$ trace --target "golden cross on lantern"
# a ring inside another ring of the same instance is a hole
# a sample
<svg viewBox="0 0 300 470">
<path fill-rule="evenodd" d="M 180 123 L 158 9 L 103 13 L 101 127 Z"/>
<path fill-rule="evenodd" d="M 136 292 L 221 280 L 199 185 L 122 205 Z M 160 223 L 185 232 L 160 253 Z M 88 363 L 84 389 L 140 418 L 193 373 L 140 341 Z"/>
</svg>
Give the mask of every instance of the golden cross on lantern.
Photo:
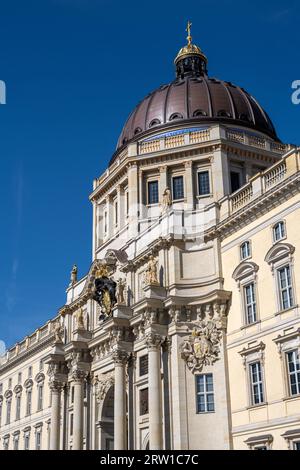
<svg viewBox="0 0 300 470">
<path fill-rule="evenodd" d="M 188 34 L 187 38 L 188 42 L 188 45 L 190 45 L 192 40 L 191 32 L 191 28 L 192 24 L 190 21 L 188 21 L 186 30 Z"/>
</svg>

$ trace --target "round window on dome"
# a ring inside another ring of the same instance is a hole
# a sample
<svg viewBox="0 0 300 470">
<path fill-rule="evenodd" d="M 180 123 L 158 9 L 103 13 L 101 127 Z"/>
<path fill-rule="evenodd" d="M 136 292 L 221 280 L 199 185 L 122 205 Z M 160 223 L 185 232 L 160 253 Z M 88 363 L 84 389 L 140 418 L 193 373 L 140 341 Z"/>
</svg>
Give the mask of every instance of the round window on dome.
<svg viewBox="0 0 300 470">
<path fill-rule="evenodd" d="M 218 117 L 225 117 L 230 118 L 232 117 L 231 113 L 227 112 L 229 111 L 223 110 L 219 110 L 217 114 Z"/>
<path fill-rule="evenodd" d="M 149 127 L 149 128 L 159 125 L 161 122 L 159 119 L 154 119 L 150 122 Z"/>
<path fill-rule="evenodd" d="M 134 135 L 136 135 L 142 132 L 142 129 L 139 127 L 137 127 L 134 131 Z"/>
<path fill-rule="evenodd" d="M 184 119 L 183 118 L 182 114 L 178 113 L 174 113 L 170 116 L 169 121 L 171 121 L 180 119 Z"/>
<path fill-rule="evenodd" d="M 207 116 L 207 115 L 206 111 L 205 111 L 201 109 L 198 109 L 194 111 L 193 116 L 194 117 Z"/>
</svg>

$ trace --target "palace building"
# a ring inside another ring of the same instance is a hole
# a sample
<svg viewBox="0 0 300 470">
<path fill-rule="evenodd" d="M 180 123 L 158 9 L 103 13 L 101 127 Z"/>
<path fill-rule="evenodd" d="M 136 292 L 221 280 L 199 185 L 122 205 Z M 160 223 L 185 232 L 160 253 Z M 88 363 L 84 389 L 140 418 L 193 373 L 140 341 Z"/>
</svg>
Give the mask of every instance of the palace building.
<svg viewBox="0 0 300 470">
<path fill-rule="evenodd" d="M 0 449 L 168 449 L 273 449 L 300 450 L 300 309 L 300 234 L 298 223 L 300 216 L 300 148 L 281 142 L 268 115 L 252 95 L 236 84 L 208 76 L 206 55 L 192 41 L 189 23 L 187 43 L 175 57 L 175 78 L 146 96 L 133 110 L 126 122 L 106 171 L 94 180 L 90 201 L 93 207 L 93 255 L 90 268 L 83 278 L 77 279 L 77 266 L 73 267 L 65 303 L 48 322 L 8 350 L 0 360 Z"/>
</svg>

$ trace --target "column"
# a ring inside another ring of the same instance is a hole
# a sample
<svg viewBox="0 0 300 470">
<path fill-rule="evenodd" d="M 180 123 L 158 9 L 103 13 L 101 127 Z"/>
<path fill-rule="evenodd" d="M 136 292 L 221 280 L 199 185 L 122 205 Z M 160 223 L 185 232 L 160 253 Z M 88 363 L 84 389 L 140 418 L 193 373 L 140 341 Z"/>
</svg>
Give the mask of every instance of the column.
<svg viewBox="0 0 300 470">
<path fill-rule="evenodd" d="M 230 193 L 230 184 L 229 177 L 230 179 L 228 164 L 228 157 L 226 152 L 222 150 L 220 146 L 216 146 L 214 151 L 212 165 L 213 187 L 214 196 L 215 200 L 219 199 Z"/>
<path fill-rule="evenodd" d="M 84 387 L 84 380 L 86 376 L 86 372 L 81 370 L 74 370 L 72 374 L 74 390 L 74 413 L 73 420 L 73 450 L 81 450 L 83 446 L 83 409 Z"/>
<path fill-rule="evenodd" d="M 122 450 L 126 449 L 127 436 L 126 429 L 126 400 L 125 377 L 125 366 L 128 356 L 127 352 L 120 350 L 116 350 L 113 355 L 113 357 L 115 364 L 115 377 L 114 400 L 114 450 Z"/>
<path fill-rule="evenodd" d="M 193 178 L 193 168 L 192 163 L 193 162 L 189 161 L 185 163 L 185 187 L 187 210 L 192 210 L 194 209 L 194 205 Z"/>
<path fill-rule="evenodd" d="M 61 398 L 61 392 L 63 385 L 61 382 L 54 380 L 50 382 L 50 387 L 52 395 L 51 410 L 51 416 L 50 439 L 50 450 L 60 450 L 60 420 Z"/>
<path fill-rule="evenodd" d="M 146 338 L 146 342 L 148 347 L 148 354 L 149 370 L 148 375 L 149 391 L 148 395 L 149 405 L 149 423 L 150 445 L 150 450 L 163 450 L 162 415 L 162 399 L 161 380 L 160 357 L 160 352 L 162 340 L 161 336 L 153 333 L 149 333 Z"/>
</svg>

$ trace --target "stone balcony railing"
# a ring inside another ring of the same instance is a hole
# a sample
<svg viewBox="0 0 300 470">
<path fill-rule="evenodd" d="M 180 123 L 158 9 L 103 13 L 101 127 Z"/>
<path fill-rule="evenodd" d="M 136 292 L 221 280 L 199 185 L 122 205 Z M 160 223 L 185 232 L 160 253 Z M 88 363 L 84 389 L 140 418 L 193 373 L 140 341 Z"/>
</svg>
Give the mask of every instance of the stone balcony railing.
<svg viewBox="0 0 300 470">
<path fill-rule="evenodd" d="M 57 318 L 53 319 L 55 320 L 50 320 L 44 325 L 38 329 L 32 334 L 23 339 L 22 341 L 16 344 L 12 347 L 6 351 L 5 355 L 1 357 L 0 368 L 4 365 L 9 361 L 23 354 L 29 350 L 41 341 L 50 336 L 53 335 L 53 326 Z"/>
<path fill-rule="evenodd" d="M 237 191 L 230 195 L 220 201 L 220 214 L 222 220 L 236 212 L 280 183 L 300 170 L 300 154 L 298 150 L 293 150 L 282 157 L 282 159 L 266 170 L 257 174 L 251 178 L 247 184 L 243 186 Z"/>
<path fill-rule="evenodd" d="M 283 154 L 292 148 L 290 146 L 277 142 L 272 141 L 264 136 L 256 134 L 246 130 L 226 128 L 218 125 L 209 127 L 185 129 L 168 133 L 136 143 L 129 144 L 129 146 L 120 153 L 116 159 L 99 178 L 94 180 L 93 190 L 97 189 L 121 164 L 127 157 L 132 157 L 154 153 L 166 150 L 179 148 L 185 146 L 203 143 L 218 140 L 225 140 L 267 151 L 277 154 Z"/>
</svg>

